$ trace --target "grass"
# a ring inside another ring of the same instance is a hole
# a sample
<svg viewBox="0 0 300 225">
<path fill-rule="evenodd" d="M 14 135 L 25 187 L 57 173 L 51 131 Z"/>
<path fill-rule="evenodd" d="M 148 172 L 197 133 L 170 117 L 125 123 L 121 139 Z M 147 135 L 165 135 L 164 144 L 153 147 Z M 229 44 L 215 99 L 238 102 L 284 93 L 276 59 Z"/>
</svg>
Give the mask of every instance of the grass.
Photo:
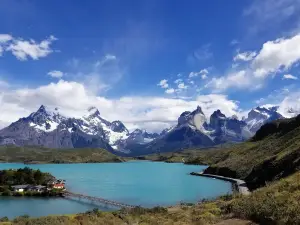
<svg viewBox="0 0 300 225">
<path fill-rule="evenodd" d="M 119 157 L 103 149 L 92 149 L 88 148 L 80 149 L 52 149 L 41 147 L 25 146 L 27 147 L 7 146 L 0 146 L 0 162 L 13 162 L 36 163 L 85 163 L 116 162 L 120 162 L 124 161 L 124 158 Z"/>
<path fill-rule="evenodd" d="M 229 195 L 221 197 L 213 201 L 206 201 L 196 204 L 183 204 L 167 208 L 159 207 L 148 209 L 137 207 L 133 209 L 124 209 L 113 212 L 102 212 L 96 209 L 83 213 L 68 215 L 56 216 L 58 215 L 36 218 L 28 218 L 25 216 L 18 217 L 11 221 L 0 224 L 23 225 L 37 225 L 41 224 L 46 225 L 61 225 L 65 224 L 84 225 L 102 225 L 140 224 L 149 225 L 183 225 L 187 224 L 198 225 L 210 224 L 227 225 L 232 225 L 261 224 L 265 225 L 300 224 L 300 172 L 297 172 L 292 175 L 284 179 L 267 184 L 267 186 L 256 190 L 249 196 L 235 195 Z"/>
</svg>

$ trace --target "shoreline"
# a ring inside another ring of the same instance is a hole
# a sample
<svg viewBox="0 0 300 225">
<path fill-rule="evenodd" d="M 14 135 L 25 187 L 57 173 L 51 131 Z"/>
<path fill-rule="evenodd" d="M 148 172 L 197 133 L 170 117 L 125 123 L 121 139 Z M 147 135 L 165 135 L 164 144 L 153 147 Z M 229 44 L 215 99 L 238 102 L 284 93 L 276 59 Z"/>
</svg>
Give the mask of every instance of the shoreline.
<svg viewBox="0 0 300 225">
<path fill-rule="evenodd" d="M 196 176 L 200 176 L 204 177 L 213 178 L 221 180 L 230 182 L 232 183 L 234 188 L 233 187 L 233 192 L 237 192 L 244 195 L 248 195 L 251 193 L 248 188 L 246 182 L 243 180 L 233 178 L 210 174 L 205 174 L 202 172 L 191 172 L 190 175 Z"/>
</svg>

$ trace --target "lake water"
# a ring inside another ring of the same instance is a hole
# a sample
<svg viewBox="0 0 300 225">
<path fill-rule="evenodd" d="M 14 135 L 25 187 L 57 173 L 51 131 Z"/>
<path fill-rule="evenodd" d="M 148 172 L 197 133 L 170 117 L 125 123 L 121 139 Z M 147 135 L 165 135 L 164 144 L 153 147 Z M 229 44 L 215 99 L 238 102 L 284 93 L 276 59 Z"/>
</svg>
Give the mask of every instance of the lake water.
<svg viewBox="0 0 300 225">
<path fill-rule="evenodd" d="M 213 198 L 220 195 L 231 193 L 231 183 L 209 178 L 188 175 L 191 172 L 200 172 L 207 166 L 186 165 L 179 163 L 171 163 L 140 161 L 130 161 L 132 162 L 119 163 L 79 164 L 55 164 L 29 165 L 30 168 L 39 169 L 43 172 L 49 172 L 59 179 L 65 179 L 69 190 L 76 193 L 86 194 L 133 205 L 140 205 L 146 207 L 152 207 L 158 205 L 164 206 L 173 205 L 182 202 L 196 202 L 204 198 Z M 74 200 L 57 198 L 52 198 L 0 197 L 0 217 L 7 216 L 11 218 L 22 215 L 27 214 L 31 216 L 43 216 L 51 214 L 66 214 L 82 212 L 98 207 L 102 210 L 113 210 L 104 206 L 94 205 L 90 202 L 81 202 L 75 199 Z M 19 168 L 23 168 L 25 164 L 7 163 L 0 163 L 0 169 Z"/>
</svg>

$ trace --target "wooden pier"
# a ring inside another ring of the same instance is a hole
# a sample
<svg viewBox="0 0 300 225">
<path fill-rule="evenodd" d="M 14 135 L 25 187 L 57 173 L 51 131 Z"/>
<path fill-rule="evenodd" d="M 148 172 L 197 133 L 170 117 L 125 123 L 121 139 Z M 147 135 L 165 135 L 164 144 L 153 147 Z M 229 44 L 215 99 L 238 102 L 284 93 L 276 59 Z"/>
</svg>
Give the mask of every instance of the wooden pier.
<svg viewBox="0 0 300 225">
<path fill-rule="evenodd" d="M 80 194 L 67 191 L 64 191 L 63 196 L 65 197 L 69 197 L 82 199 L 91 200 L 89 201 L 97 202 L 102 204 L 109 205 L 121 208 L 135 208 L 136 206 L 123 203 L 118 202 L 111 200 L 104 199 L 99 197 L 96 197 Z"/>
</svg>

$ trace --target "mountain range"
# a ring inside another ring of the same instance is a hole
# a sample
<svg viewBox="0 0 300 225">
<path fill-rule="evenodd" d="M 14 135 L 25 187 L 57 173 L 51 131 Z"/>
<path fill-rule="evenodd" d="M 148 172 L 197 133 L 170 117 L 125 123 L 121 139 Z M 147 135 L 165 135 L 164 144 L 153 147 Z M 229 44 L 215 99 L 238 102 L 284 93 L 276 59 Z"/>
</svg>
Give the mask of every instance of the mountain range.
<svg viewBox="0 0 300 225">
<path fill-rule="evenodd" d="M 281 114 L 277 112 L 278 107 L 274 106 L 270 107 L 258 107 L 251 110 L 248 114 L 247 118 L 240 120 L 236 116 L 226 117 L 220 110 L 216 110 L 208 119 L 199 105 L 193 112 L 186 111 L 181 114 L 178 119 L 177 125 L 164 130 L 160 133 L 153 133 L 138 129 L 130 132 L 122 122 L 117 120 L 111 122 L 101 117 L 99 110 L 93 106 L 89 108 L 86 115 L 80 118 L 72 118 L 66 117 L 60 114 L 57 108 L 53 111 L 42 105 L 36 112 L 32 113 L 27 117 L 21 118 L 4 129 L 0 130 L 0 145 L 10 145 L 27 146 L 32 145 L 53 148 L 104 148 L 116 154 L 132 156 L 161 152 L 174 151 L 190 147 L 209 147 L 230 142 L 240 142 L 248 139 L 253 136 L 258 129 L 264 124 L 270 121 L 283 118 Z"/>
</svg>

